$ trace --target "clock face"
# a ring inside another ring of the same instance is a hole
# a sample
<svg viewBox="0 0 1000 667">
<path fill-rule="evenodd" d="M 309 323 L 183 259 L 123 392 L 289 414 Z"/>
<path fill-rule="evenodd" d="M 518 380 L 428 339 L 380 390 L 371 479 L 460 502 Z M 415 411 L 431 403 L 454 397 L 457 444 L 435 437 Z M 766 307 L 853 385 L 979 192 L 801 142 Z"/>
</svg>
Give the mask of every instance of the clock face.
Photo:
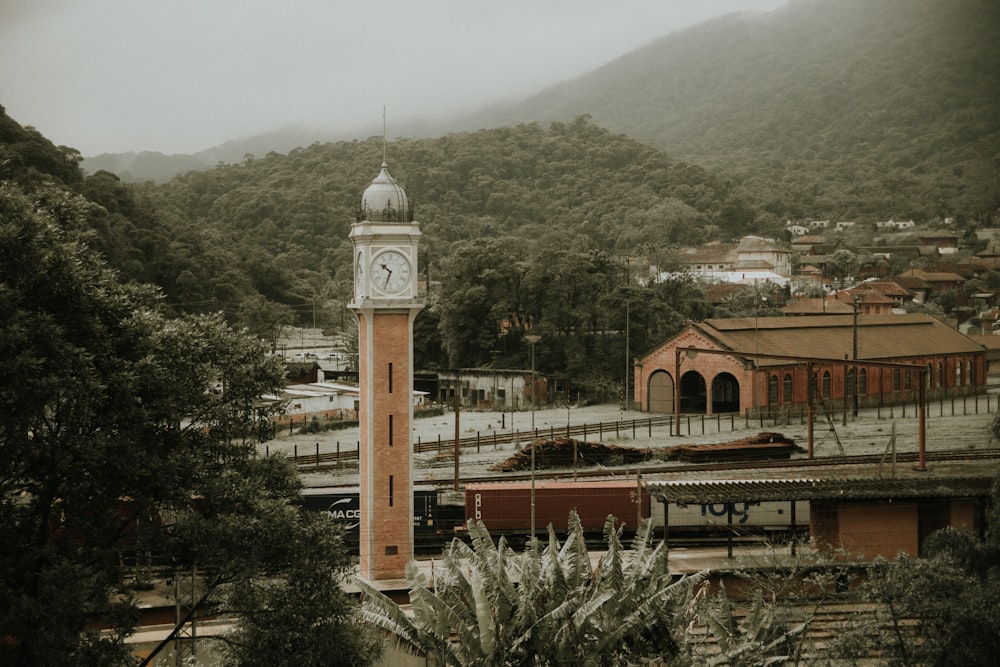
<svg viewBox="0 0 1000 667">
<path fill-rule="evenodd" d="M 408 259 L 400 253 L 395 251 L 385 251 L 376 256 L 372 261 L 371 270 L 371 280 L 374 287 L 381 292 L 388 294 L 395 294 L 403 291 L 409 285 L 410 275 L 410 264 Z"/>
<path fill-rule="evenodd" d="M 356 271 L 355 288 L 359 298 L 363 293 L 364 280 L 366 280 L 365 269 L 365 265 L 363 260 L 363 256 L 359 252 L 356 263 Z"/>
</svg>

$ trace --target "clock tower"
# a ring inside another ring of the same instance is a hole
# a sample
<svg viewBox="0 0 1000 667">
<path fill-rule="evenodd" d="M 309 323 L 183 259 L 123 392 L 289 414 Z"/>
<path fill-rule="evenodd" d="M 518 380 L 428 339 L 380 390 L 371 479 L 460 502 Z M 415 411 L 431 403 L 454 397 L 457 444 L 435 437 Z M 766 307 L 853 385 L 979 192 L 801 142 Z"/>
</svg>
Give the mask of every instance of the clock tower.
<svg viewBox="0 0 1000 667">
<path fill-rule="evenodd" d="M 403 579 L 408 562 L 413 559 L 413 504 L 410 436 L 413 413 L 413 322 L 422 305 L 417 296 L 417 254 L 420 232 L 404 191 L 391 176 L 384 160 L 380 172 L 365 191 L 350 233 L 354 254 L 354 298 L 348 305 L 359 321 L 360 449 L 360 575 L 368 580 Z"/>
</svg>

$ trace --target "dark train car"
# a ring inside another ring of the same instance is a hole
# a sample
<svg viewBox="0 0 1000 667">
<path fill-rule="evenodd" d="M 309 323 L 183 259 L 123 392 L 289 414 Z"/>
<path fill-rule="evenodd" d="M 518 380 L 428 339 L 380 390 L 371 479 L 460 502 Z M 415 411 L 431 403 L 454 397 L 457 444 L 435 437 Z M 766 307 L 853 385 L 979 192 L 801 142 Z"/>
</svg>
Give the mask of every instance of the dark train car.
<svg viewBox="0 0 1000 667">
<path fill-rule="evenodd" d="M 640 520 L 650 517 L 650 495 L 633 481 L 535 482 L 535 520 L 536 530 L 543 531 L 550 524 L 560 533 L 565 532 L 570 511 L 575 509 L 586 532 L 601 533 L 609 513 L 625 524 L 627 530 L 634 531 Z M 526 532 L 530 530 L 531 505 L 531 482 L 511 482 L 469 484 L 465 486 L 465 504 L 466 518 L 481 520 L 491 533 L 512 532 Z"/>
<path fill-rule="evenodd" d="M 303 489 L 301 505 L 307 510 L 327 513 L 332 518 L 342 522 L 347 530 L 357 535 L 361 521 L 359 487 L 319 487 Z M 438 499 L 438 491 L 435 487 L 427 485 L 415 485 L 413 498 L 414 528 L 415 535 L 452 531 L 455 523 L 462 521 L 461 509 L 439 504 Z"/>
</svg>

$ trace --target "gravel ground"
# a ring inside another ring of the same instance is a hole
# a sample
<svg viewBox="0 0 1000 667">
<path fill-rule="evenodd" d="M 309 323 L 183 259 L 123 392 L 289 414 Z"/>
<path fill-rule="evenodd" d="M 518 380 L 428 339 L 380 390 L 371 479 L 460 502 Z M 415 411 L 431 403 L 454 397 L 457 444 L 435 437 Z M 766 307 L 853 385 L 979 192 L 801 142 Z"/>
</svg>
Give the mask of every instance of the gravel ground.
<svg viewBox="0 0 1000 667">
<path fill-rule="evenodd" d="M 618 404 L 573 408 L 539 409 L 534 414 L 534 427 L 544 436 L 553 428 L 557 435 L 568 426 L 593 425 L 586 441 L 643 448 L 666 448 L 686 444 L 715 444 L 740 439 L 763 431 L 780 433 L 805 448 L 807 444 L 807 426 L 804 419 L 796 415 L 786 422 L 752 420 L 748 423 L 740 417 L 684 417 L 680 437 L 672 435 L 667 427 L 654 427 L 651 432 L 642 421 L 650 417 L 649 413 L 622 410 Z M 845 426 L 840 412 L 828 419 L 818 410 L 814 426 L 814 455 L 818 457 L 838 456 L 842 447 L 845 454 L 882 454 L 890 447 L 894 427 L 896 452 L 917 452 L 920 426 L 913 405 L 907 405 L 904 417 L 900 408 L 860 411 L 857 420 L 849 415 Z M 997 446 L 990 436 L 990 424 L 997 414 L 1000 396 L 990 393 L 988 411 L 986 395 L 979 398 L 978 411 L 972 399 L 930 403 L 926 423 L 926 448 L 928 452 L 943 450 L 974 450 Z M 479 453 L 464 448 L 460 462 L 460 475 L 485 476 L 490 466 L 515 454 L 515 444 L 493 446 L 489 441 L 491 433 L 530 432 L 533 418 L 530 412 L 505 413 L 462 411 L 459 417 L 459 431 L 462 439 L 480 434 L 484 442 Z M 417 479 L 452 481 L 454 474 L 454 461 L 449 455 L 455 435 L 455 413 L 449 412 L 443 415 L 414 419 L 410 441 L 442 442 L 442 455 L 435 452 L 416 454 L 414 464 Z M 357 448 L 358 432 L 357 427 L 318 434 L 298 435 L 279 434 L 278 438 L 262 445 L 260 453 L 280 451 L 292 456 L 328 452 L 353 450 Z M 303 481 L 308 486 L 358 484 L 357 467 L 353 466 L 341 470 L 303 471 Z M 621 421 L 627 424 L 616 435 L 612 423 Z M 598 423 L 604 424 L 603 437 L 598 437 Z M 631 427 L 632 419 L 637 423 L 634 438 Z"/>
</svg>

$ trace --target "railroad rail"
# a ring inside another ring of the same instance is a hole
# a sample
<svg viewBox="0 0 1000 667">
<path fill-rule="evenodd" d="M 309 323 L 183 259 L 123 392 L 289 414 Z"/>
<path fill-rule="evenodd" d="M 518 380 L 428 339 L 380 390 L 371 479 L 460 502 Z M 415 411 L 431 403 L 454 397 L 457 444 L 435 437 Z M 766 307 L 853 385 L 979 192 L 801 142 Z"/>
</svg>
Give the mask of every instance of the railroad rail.
<svg viewBox="0 0 1000 667">
<path fill-rule="evenodd" d="M 847 465 L 865 465 L 886 464 L 883 455 L 867 455 L 836 456 L 810 459 L 796 459 L 717 462 L 693 464 L 664 464 L 611 468 L 591 468 L 579 470 L 536 470 L 535 479 L 541 480 L 619 478 L 640 473 L 645 476 L 653 474 L 716 471 L 726 471 L 750 469 L 800 468 L 805 469 Z M 1000 447 L 978 450 L 948 451 L 927 453 L 925 457 L 928 461 L 938 462 L 1000 459 Z M 488 476 L 462 476 L 461 484 L 503 481 L 525 481 L 531 478 L 530 472 L 500 473 Z M 438 476 L 426 476 L 414 479 L 414 484 L 443 485 L 451 482 Z M 896 454 L 896 464 L 910 464 L 918 461 L 918 454 L 914 452 Z"/>
</svg>

